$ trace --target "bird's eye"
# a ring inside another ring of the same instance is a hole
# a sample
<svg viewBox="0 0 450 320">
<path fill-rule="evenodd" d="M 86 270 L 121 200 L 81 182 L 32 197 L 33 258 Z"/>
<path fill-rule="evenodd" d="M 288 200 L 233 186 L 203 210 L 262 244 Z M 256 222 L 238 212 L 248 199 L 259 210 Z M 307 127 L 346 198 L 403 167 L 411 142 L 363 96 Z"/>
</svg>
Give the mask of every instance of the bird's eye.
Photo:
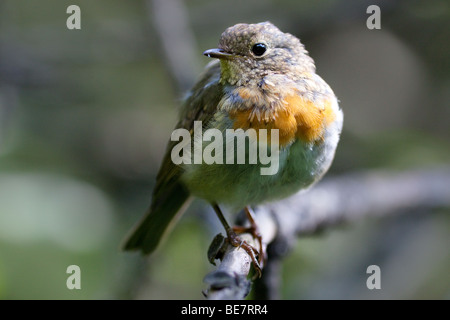
<svg viewBox="0 0 450 320">
<path fill-rule="evenodd" d="M 267 46 L 263 43 L 257 43 L 252 47 L 252 51 L 255 56 L 261 56 L 266 52 L 267 48 Z"/>
</svg>

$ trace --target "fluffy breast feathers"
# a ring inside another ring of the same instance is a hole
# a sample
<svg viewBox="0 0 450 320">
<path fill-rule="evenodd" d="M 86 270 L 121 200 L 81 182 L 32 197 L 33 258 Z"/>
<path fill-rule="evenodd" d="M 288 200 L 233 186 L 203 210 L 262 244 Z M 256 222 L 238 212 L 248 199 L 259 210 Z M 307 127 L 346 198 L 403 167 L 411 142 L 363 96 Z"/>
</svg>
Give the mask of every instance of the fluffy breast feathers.
<svg viewBox="0 0 450 320">
<path fill-rule="evenodd" d="M 325 128 L 335 120 L 337 110 L 334 109 L 336 97 L 326 83 L 318 76 L 304 78 L 303 81 L 288 81 L 280 75 L 269 79 L 265 79 L 256 86 L 243 86 L 235 87 L 227 92 L 219 103 L 219 109 L 228 112 L 230 118 L 233 122 L 233 129 L 255 129 L 258 133 L 258 129 L 267 129 L 269 135 L 271 129 L 279 129 L 279 147 L 288 146 L 298 138 L 306 143 L 319 143 L 323 141 Z"/>
</svg>

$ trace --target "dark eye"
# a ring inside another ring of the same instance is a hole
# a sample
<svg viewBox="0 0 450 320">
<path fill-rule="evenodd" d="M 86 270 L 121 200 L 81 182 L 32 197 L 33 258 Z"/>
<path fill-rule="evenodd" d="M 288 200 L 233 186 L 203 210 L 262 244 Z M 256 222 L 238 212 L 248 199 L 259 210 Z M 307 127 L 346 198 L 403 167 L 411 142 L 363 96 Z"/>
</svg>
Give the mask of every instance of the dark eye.
<svg viewBox="0 0 450 320">
<path fill-rule="evenodd" d="M 252 51 L 255 56 L 261 56 L 266 52 L 267 48 L 267 46 L 265 44 L 261 43 L 257 43 L 252 47 Z"/>
</svg>

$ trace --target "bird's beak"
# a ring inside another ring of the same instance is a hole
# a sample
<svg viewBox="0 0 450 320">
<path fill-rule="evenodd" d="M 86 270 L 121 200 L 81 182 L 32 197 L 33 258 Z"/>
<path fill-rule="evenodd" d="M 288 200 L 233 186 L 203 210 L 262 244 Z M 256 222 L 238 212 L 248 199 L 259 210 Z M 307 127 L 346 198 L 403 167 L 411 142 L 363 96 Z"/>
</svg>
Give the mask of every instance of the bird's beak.
<svg viewBox="0 0 450 320">
<path fill-rule="evenodd" d="M 225 59 L 230 59 L 236 56 L 222 49 L 214 48 L 216 49 L 210 49 L 203 52 L 203 56 L 204 55 L 210 58 Z"/>
</svg>

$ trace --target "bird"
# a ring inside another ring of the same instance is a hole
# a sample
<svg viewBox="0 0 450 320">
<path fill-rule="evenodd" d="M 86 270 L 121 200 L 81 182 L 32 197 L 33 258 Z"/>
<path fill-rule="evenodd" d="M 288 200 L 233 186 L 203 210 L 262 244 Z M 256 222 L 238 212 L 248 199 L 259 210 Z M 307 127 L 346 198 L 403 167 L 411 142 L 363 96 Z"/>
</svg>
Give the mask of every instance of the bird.
<svg viewBox="0 0 450 320">
<path fill-rule="evenodd" d="M 211 204 L 223 225 L 230 243 L 236 247 L 241 247 L 251 256 L 254 266 L 260 272 L 264 254 L 248 244 L 240 240 L 238 228 L 231 227 L 223 216 L 221 206 L 228 206 L 232 211 L 245 210 L 255 237 L 259 236 L 251 207 L 285 198 L 303 189 L 309 188 L 322 178 L 332 163 L 339 140 L 343 124 L 343 114 L 333 90 L 316 72 L 314 61 L 298 38 L 291 34 L 283 32 L 269 21 L 252 24 L 240 23 L 227 28 L 221 35 L 217 48 L 204 51 L 203 55 L 215 59 L 206 66 L 200 78 L 187 95 L 182 105 L 176 129 L 187 130 L 190 142 L 195 144 L 207 130 L 215 129 L 223 134 L 223 151 L 230 145 L 237 151 L 232 159 L 236 160 L 237 154 L 244 154 L 245 162 L 200 163 L 172 161 L 177 141 L 170 140 L 157 176 L 150 207 L 147 213 L 128 238 L 124 246 L 124 250 L 140 250 L 144 255 L 153 252 L 187 207 L 193 198 L 201 198 Z M 270 131 L 267 144 L 258 144 L 259 148 L 275 147 L 278 163 L 275 171 L 270 174 L 261 174 L 262 162 L 250 163 L 249 150 L 245 151 L 245 146 L 262 141 L 262 130 Z M 256 137 L 248 135 L 246 144 L 241 141 L 240 146 L 224 136 L 229 129 L 247 131 L 251 129 L 257 132 Z M 278 135 L 278 139 L 270 140 L 274 129 Z M 199 134 L 194 132 L 197 124 L 201 124 Z M 203 151 L 209 145 L 203 141 Z"/>
</svg>

